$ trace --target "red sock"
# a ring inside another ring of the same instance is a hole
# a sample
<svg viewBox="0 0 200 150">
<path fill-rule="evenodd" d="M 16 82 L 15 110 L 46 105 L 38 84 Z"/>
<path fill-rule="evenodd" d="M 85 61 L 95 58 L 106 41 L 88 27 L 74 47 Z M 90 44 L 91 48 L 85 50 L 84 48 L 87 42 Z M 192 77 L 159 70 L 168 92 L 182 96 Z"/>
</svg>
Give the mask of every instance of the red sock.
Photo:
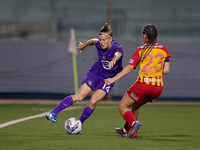
<svg viewBox="0 0 200 150">
<path fill-rule="evenodd" d="M 125 115 L 123 116 L 126 121 L 126 123 L 127 121 L 129 125 L 132 126 L 132 124 L 135 120 L 136 122 L 136 119 L 133 114 L 132 111 L 127 111 L 123 114 Z"/>
<path fill-rule="evenodd" d="M 130 131 L 132 127 L 131 126 L 127 121 L 124 126 L 124 128 L 126 131 Z"/>
</svg>

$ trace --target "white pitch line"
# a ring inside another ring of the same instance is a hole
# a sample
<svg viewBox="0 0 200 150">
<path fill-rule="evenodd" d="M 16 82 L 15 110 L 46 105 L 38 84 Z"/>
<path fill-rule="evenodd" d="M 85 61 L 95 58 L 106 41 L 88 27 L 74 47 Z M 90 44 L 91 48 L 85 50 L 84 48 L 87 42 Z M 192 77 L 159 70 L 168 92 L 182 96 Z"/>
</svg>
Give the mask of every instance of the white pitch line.
<svg viewBox="0 0 200 150">
<path fill-rule="evenodd" d="M 0 128 L 1 128 L 14 124 L 24 121 L 36 118 L 42 117 L 47 115 L 50 111 L 49 111 L 47 112 L 46 112 L 36 115 L 23 118 L 14 120 L 1 124 L 0 123 Z M 66 109 L 66 110 L 70 110 L 82 108 L 79 106 L 74 106 L 76 107 L 71 107 Z"/>
</svg>

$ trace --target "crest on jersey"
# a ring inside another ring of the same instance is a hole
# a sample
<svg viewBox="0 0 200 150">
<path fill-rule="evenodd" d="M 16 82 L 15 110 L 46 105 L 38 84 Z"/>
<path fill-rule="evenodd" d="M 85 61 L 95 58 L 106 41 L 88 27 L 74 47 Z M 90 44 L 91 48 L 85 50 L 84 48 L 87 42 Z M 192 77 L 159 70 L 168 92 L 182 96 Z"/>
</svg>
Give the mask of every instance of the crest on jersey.
<svg viewBox="0 0 200 150">
<path fill-rule="evenodd" d="M 105 54 L 104 56 L 103 54 L 102 59 L 104 59 L 105 61 L 106 57 Z"/>
</svg>

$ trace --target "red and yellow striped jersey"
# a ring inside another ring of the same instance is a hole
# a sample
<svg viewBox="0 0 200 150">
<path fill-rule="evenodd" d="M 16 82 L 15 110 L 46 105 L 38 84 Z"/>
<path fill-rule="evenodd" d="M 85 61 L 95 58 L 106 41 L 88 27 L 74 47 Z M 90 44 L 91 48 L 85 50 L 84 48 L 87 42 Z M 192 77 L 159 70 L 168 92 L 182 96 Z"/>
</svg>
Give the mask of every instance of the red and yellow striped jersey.
<svg viewBox="0 0 200 150">
<path fill-rule="evenodd" d="M 137 79 L 137 81 L 152 85 L 159 86 L 163 86 L 163 79 L 162 77 L 163 73 L 163 69 L 165 61 L 170 59 L 170 55 L 166 47 L 157 43 L 155 45 L 148 55 L 145 55 L 146 52 L 145 51 L 142 57 L 143 58 L 145 56 L 145 58 L 141 62 L 141 54 L 142 50 L 147 43 L 146 43 L 142 46 L 138 47 L 132 56 L 129 62 L 129 65 L 133 65 L 136 68 L 139 62 L 140 62 L 140 66 L 139 75 Z"/>
</svg>

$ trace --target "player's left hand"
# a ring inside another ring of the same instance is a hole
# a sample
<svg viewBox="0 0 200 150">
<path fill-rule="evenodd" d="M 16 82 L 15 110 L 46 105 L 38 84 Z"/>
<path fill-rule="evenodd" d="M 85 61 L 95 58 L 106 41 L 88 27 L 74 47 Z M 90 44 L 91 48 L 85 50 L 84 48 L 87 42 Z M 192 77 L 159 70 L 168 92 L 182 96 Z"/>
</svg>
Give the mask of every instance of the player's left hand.
<svg viewBox="0 0 200 150">
<path fill-rule="evenodd" d="M 108 65 L 109 67 L 109 69 L 113 68 L 116 62 L 116 60 L 111 60 Z"/>
</svg>

